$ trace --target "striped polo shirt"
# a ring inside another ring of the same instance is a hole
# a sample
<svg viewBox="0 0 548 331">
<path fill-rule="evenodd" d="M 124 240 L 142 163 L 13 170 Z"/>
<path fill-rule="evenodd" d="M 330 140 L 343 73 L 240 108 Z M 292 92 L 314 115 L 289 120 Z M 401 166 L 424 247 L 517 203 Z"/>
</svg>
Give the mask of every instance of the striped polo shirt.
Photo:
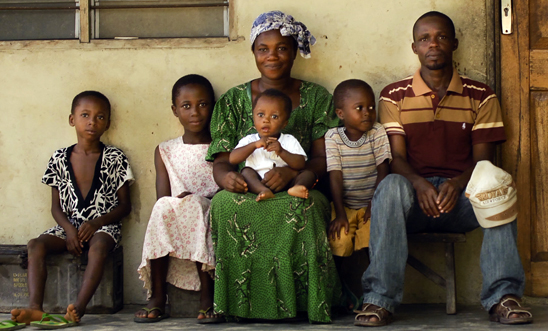
<svg viewBox="0 0 548 331">
<path fill-rule="evenodd" d="M 381 93 L 379 105 L 379 121 L 383 124 L 388 135 L 405 135 L 407 151 L 407 161 L 423 177 L 438 176 L 448 178 L 458 176 L 473 165 L 472 145 L 480 143 L 500 143 L 506 141 L 500 106 L 495 94 L 489 86 L 460 75 L 455 68 L 446 94 L 441 100 L 426 84 L 422 78 L 419 70 L 412 76 L 391 84 L 384 88 Z"/>
<path fill-rule="evenodd" d="M 375 184 L 377 177 L 377 166 L 386 160 L 392 160 L 389 141 L 383 126 L 379 123 L 375 123 L 372 128 L 368 131 L 357 141 L 350 141 L 346 135 L 344 127 L 333 128 L 327 131 L 325 138 L 327 171 L 341 170 L 343 175 L 343 202 L 346 207 L 353 209 L 359 209 L 369 206 L 372 197 L 375 189 Z"/>
</svg>

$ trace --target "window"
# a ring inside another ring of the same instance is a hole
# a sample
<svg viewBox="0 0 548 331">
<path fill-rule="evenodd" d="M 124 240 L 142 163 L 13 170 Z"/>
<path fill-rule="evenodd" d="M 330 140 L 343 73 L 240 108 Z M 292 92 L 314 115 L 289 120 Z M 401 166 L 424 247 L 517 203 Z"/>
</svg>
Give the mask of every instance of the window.
<svg viewBox="0 0 548 331">
<path fill-rule="evenodd" d="M 228 36 L 228 0 L 83 0 L 79 1 L 47 0 L 0 0 L 0 40 L 66 39 L 75 39 L 80 38 L 84 43 L 90 39 L 101 39 L 168 38 L 197 37 L 219 37 Z"/>
</svg>

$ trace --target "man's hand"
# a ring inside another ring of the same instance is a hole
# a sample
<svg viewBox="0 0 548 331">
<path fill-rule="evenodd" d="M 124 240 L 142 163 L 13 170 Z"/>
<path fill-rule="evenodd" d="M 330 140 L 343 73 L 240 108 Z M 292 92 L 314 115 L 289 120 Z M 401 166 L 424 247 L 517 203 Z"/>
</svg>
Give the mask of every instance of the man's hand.
<svg viewBox="0 0 548 331">
<path fill-rule="evenodd" d="M 427 216 L 436 218 L 440 216 L 440 212 L 439 210 L 437 201 L 438 197 L 438 192 L 434 186 L 424 178 L 419 178 L 413 185 L 415 189 L 420 207 Z"/>
<path fill-rule="evenodd" d="M 221 186 L 226 190 L 233 193 L 247 193 L 248 189 L 247 184 L 243 176 L 239 173 L 234 171 L 230 171 L 223 177 Z"/>
<path fill-rule="evenodd" d="M 333 240 L 340 239 L 340 232 L 344 227 L 345 231 L 345 234 L 348 234 L 349 228 L 349 223 L 346 217 L 336 217 L 330 224 L 328 232 L 328 240 L 329 238 Z"/>
<path fill-rule="evenodd" d="M 65 229 L 66 235 L 67 236 L 66 243 L 67 250 L 74 256 L 80 256 L 82 252 L 83 243 L 79 240 L 78 235 L 78 231 L 73 225 L 71 228 Z"/>
<path fill-rule="evenodd" d="M 441 213 L 447 213 L 451 211 L 456 205 L 459 197 L 462 191 L 462 187 L 454 180 L 449 179 L 443 183 L 439 187 L 439 193 L 436 200 L 438 208 Z"/>
<path fill-rule="evenodd" d="M 88 242 L 92 237 L 95 233 L 101 226 L 97 220 L 98 219 L 94 219 L 83 223 L 80 227 L 78 231 L 78 238 L 80 242 Z"/>
</svg>

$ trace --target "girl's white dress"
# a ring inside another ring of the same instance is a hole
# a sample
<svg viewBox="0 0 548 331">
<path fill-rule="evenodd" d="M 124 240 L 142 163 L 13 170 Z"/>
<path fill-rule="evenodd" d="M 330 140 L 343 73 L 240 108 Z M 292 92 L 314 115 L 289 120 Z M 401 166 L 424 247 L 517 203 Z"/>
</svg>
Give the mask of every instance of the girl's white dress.
<svg viewBox="0 0 548 331">
<path fill-rule="evenodd" d="M 171 197 L 161 197 L 155 204 L 148 224 L 143 246 L 142 261 L 138 269 L 142 281 L 150 296 L 151 291 L 150 260 L 159 258 L 170 254 L 167 278 L 168 282 L 179 288 L 198 291 L 201 286 L 195 262 L 201 262 L 203 271 L 213 270 L 215 266 L 215 259 L 209 223 L 209 217 L 210 199 L 219 189 L 214 180 L 212 171 L 213 165 L 205 160 L 209 144 L 184 144 L 182 136 L 159 144 L 159 151 L 168 173 L 171 187 Z M 176 197 L 184 191 L 194 193 L 181 199 Z"/>
</svg>

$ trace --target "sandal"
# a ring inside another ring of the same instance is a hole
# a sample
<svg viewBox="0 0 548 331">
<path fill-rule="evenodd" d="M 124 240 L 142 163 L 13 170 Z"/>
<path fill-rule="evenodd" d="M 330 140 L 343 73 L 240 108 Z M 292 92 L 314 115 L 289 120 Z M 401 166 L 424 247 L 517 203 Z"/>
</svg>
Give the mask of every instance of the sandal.
<svg viewBox="0 0 548 331">
<path fill-rule="evenodd" d="M 0 321 L 0 330 L 5 331 L 7 331 L 18 330 L 26 327 L 25 323 L 21 323 L 15 322 L 11 320 Z"/>
<path fill-rule="evenodd" d="M 361 310 L 357 310 L 353 311 L 356 313 L 354 325 L 357 326 L 366 326 L 370 327 L 385 326 L 391 322 L 391 313 L 385 309 L 381 307 L 371 304 L 364 304 Z M 369 317 L 377 317 L 379 321 L 362 321 L 357 318 L 362 316 Z"/>
<path fill-rule="evenodd" d="M 527 308 L 521 306 L 520 299 L 512 295 L 507 295 L 502 298 L 500 302 L 492 308 L 489 317 L 490 321 L 494 322 L 498 322 L 502 324 L 527 324 L 533 322 L 533 318 L 532 313 L 527 310 Z M 512 318 L 508 317 L 512 314 L 527 314 L 527 317 L 520 317 Z M 515 303 L 515 305 L 508 305 L 509 301 Z"/>
<path fill-rule="evenodd" d="M 199 310 L 199 316 L 203 314 L 205 318 L 200 319 L 200 318 L 197 319 L 197 323 L 202 324 L 211 324 L 227 322 L 224 316 L 212 317 L 208 318 L 207 316 L 210 312 L 214 314 L 215 314 L 212 307 L 209 307 L 205 310 Z"/>
<path fill-rule="evenodd" d="M 65 319 L 64 316 L 58 315 L 52 315 L 44 313 L 40 321 L 34 321 L 29 324 L 40 329 L 58 329 L 77 326 L 78 323 Z"/>
<path fill-rule="evenodd" d="M 169 317 L 169 314 L 167 313 L 162 309 L 158 307 L 149 308 L 145 307 L 141 308 L 141 309 L 147 312 L 147 317 L 150 312 L 151 312 L 156 310 L 160 312 L 158 316 L 154 318 L 144 317 L 134 317 L 134 322 L 139 323 L 153 323 L 158 322 Z"/>
</svg>

